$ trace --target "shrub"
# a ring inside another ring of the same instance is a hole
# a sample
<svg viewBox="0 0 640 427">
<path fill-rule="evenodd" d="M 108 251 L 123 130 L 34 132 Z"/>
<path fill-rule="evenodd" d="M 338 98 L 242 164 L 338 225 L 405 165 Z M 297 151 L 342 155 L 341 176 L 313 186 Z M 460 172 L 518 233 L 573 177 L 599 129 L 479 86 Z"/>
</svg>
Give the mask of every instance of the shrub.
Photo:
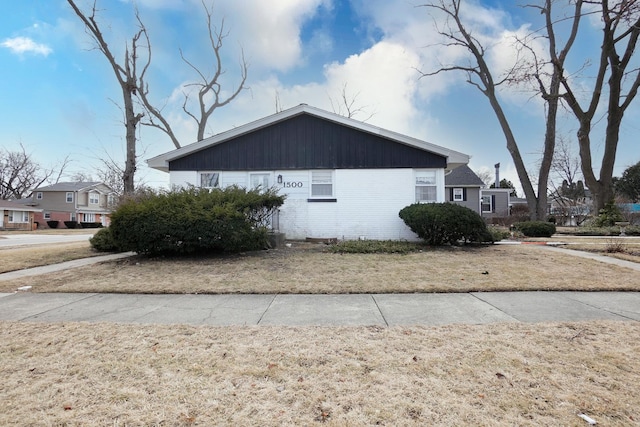
<svg viewBox="0 0 640 427">
<path fill-rule="evenodd" d="M 277 196 L 275 189 L 264 192 L 256 190 L 249 191 L 236 187 L 230 187 L 223 190 L 217 189 L 211 190 L 194 188 L 169 192 L 161 194 L 150 194 L 123 202 L 111 216 L 111 227 L 114 240 L 121 250 L 138 252 L 144 254 L 190 254 L 199 252 L 222 251 L 235 252 L 265 248 L 268 244 L 267 227 L 268 221 L 272 212 L 284 203 L 284 196 Z"/>
<path fill-rule="evenodd" d="M 555 224 L 549 222 L 543 221 L 526 221 L 515 224 L 515 228 L 526 236 L 529 237 L 550 237 L 556 232 L 556 228 Z"/>
<path fill-rule="evenodd" d="M 503 227 L 493 226 L 489 226 L 488 231 L 492 237 L 492 241 L 496 242 L 510 237 L 511 235 L 510 231 L 507 229 Z"/>
<path fill-rule="evenodd" d="M 409 242 L 388 240 L 384 241 L 376 240 L 346 240 L 330 246 L 330 251 L 336 253 L 386 253 L 407 254 L 411 252 L 417 252 L 422 248 L 420 244 Z"/>
<path fill-rule="evenodd" d="M 47 223 L 48 227 L 54 229 L 58 227 L 59 221 L 55 220 L 48 220 Z"/>
<path fill-rule="evenodd" d="M 64 221 L 65 227 L 71 229 L 79 228 L 78 227 L 78 222 L 76 221 Z"/>
<path fill-rule="evenodd" d="M 82 228 L 101 228 L 103 227 L 102 223 L 98 222 L 80 222 L 81 229 Z"/>
<path fill-rule="evenodd" d="M 452 203 L 436 203 L 420 204 L 416 203 L 404 208 L 398 213 L 408 227 L 428 244 L 433 245 L 455 244 L 461 241 L 465 243 L 470 242 L 493 242 L 493 238 L 487 229 L 486 224 L 479 214 L 468 208 Z"/>
<path fill-rule="evenodd" d="M 614 226 L 616 222 L 621 222 L 625 221 L 625 220 L 620 210 L 613 201 L 608 202 L 604 208 L 600 210 L 598 216 L 594 218 L 591 224 L 596 227 L 607 227 Z"/>
<path fill-rule="evenodd" d="M 94 249 L 103 252 L 117 252 L 120 250 L 113 237 L 112 232 L 110 228 L 102 228 L 89 239 L 90 243 Z"/>
</svg>

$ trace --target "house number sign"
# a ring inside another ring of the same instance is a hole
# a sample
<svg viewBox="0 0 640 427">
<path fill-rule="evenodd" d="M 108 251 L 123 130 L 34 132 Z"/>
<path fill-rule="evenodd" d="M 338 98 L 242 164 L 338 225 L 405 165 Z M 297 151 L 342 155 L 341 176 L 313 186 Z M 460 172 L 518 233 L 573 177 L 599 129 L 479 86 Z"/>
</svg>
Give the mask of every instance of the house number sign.
<svg viewBox="0 0 640 427">
<path fill-rule="evenodd" d="M 283 182 L 283 187 L 286 188 L 302 188 L 303 186 L 303 182 L 296 182 L 287 181 Z"/>
</svg>

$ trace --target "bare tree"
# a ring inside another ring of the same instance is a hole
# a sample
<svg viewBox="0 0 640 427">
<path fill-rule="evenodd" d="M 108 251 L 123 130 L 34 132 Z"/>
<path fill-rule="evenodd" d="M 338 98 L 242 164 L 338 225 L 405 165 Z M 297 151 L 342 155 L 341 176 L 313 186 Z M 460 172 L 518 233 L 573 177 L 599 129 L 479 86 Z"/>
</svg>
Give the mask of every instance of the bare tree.
<svg viewBox="0 0 640 427">
<path fill-rule="evenodd" d="M 579 128 L 577 133 L 582 172 L 587 186 L 591 191 L 594 201 L 594 208 L 597 213 L 614 198 L 613 173 L 620 129 L 625 112 L 635 98 L 640 84 L 640 68 L 632 61 L 640 33 L 640 0 L 620 0 L 612 2 L 607 0 L 593 1 L 574 0 L 576 12 L 580 11 L 583 5 L 589 5 L 590 10 L 596 10 L 600 16 L 602 41 L 596 64 L 595 74 L 592 78 L 576 81 L 564 68 L 564 64 L 553 61 L 554 66 L 561 77 L 561 82 L 565 91 L 563 98 L 579 122 Z M 606 126 L 604 138 L 604 151 L 597 178 L 594 171 L 592 153 L 592 132 L 599 108 L 606 104 Z M 553 25 L 548 18 L 551 12 L 551 3 L 549 7 L 541 10 L 547 18 L 546 28 L 549 33 L 553 33 Z M 593 83 L 586 102 L 582 103 L 581 98 L 588 79 Z M 581 15 L 576 13 L 574 26 L 578 25 Z"/>
<path fill-rule="evenodd" d="M 447 71 L 464 72 L 467 76 L 467 82 L 477 88 L 488 100 L 505 136 L 507 148 L 512 158 L 527 200 L 531 219 L 545 219 L 547 212 L 547 186 L 555 145 L 555 136 L 561 79 L 559 71 L 552 67 L 550 74 L 545 75 L 545 62 L 538 58 L 534 50 L 530 48 L 527 40 L 513 39 L 517 54 L 511 68 L 497 81 L 494 76 L 495 72 L 491 68 L 486 59 L 488 50 L 466 25 L 461 14 L 461 0 L 440 0 L 422 6 L 438 11 L 446 16 L 447 22 L 437 30 L 443 38 L 445 46 L 462 48 L 470 54 L 470 62 L 466 64 L 445 65 L 435 71 L 421 72 L 423 77 L 431 76 Z M 502 85 L 521 84 L 528 81 L 533 82 L 546 104 L 546 129 L 536 191 L 519 149 L 516 138 L 498 95 L 498 90 Z M 551 32 L 548 37 L 549 54 L 562 65 L 573 44 L 577 31 L 577 24 L 570 33 L 563 46 L 558 53 L 557 36 Z"/>
<path fill-rule="evenodd" d="M 138 81 L 139 49 L 141 43 L 146 43 L 146 62 L 142 68 L 143 75 L 149 65 L 151 60 L 149 39 L 146 30 L 139 17 L 137 10 L 135 14 L 139 29 L 126 46 L 122 64 L 118 62 L 105 39 L 97 20 L 97 0 L 95 0 L 91 9 L 88 13 L 81 11 L 73 0 L 67 0 L 77 16 L 81 19 L 87 32 L 92 38 L 96 44 L 96 48 L 104 55 L 113 71 L 121 90 L 123 102 L 124 116 L 124 124 L 126 131 L 126 159 L 122 179 L 125 193 L 132 193 L 134 189 L 134 176 L 136 169 L 136 129 L 144 114 L 143 112 L 136 112 L 135 103 L 136 95 L 139 91 Z"/>
<path fill-rule="evenodd" d="M 583 181 L 581 179 L 581 169 L 579 156 L 574 153 L 569 142 L 564 138 L 559 135 L 551 170 L 553 176 L 549 184 L 549 198 L 553 201 L 552 214 L 563 217 L 563 223 L 570 225 L 579 225 L 586 220 L 591 211 L 591 206 L 586 197 L 586 193 Z"/>
<path fill-rule="evenodd" d="M 329 98 L 333 112 L 340 115 L 350 118 L 355 118 L 356 115 L 361 114 L 367 114 L 366 118 L 360 121 L 366 122 L 371 119 L 376 113 L 366 113 L 366 107 L 360 106 L 356 104 L 360 91 L 352 95 L 348 93 L 347 86 L 349 85 L 345 82 L 340 92 L 339 99 L 335 101 L 331 96 Z"/>
<path fill-rule="evenodd" d="M 236 98 L 245 87 L 248 71 L 248 65 L 242 52 L 240 62 L 240 81 L 237 87 L 227 95 L 223 93 L 222 78 L 225 73 L 221 55 L 224 42 L 229 33 L 225 29 L 223 18 L 219 29 L 212 23 L 213 7 L 208 7 L 203 0 L 202 4 L 206 14 L 209 44 L 213 55 L 212 67 L 208 72 L 200 69 L 192 62 L 186 58 L 180 49 L 180 55 L 182 59 L 198 76 L 198 81 L 187 84 L 185 88 L 193 87 L 197 89 L 197 112 L 192 112 L 188 107 L 191 95 L 184 90 L 184 101 L 182 105 L 182 110 L 197 123 L 197 141 L 204 139 L 209 119 L 216 109 L 226 106 Z M 176 148 L 180 148 L 181 144 L 169 122 L 163 114 L 161 109 L 156 108 L 148 99 L 149 87 L 145 80 L 145 75 L 143 71 L 139 83 L 139 97 L 145 108 L 149 113 L 148 118 L 143 124 L 160 130 L 169 136 Z"/>
<path fill-rule="evenodd" d="M 20 151 L 11 151 L 4 149 L 0 149 L 0 199 L 21 199 L 30 195 L 33 190 L 46 182 L 57 183 L 62 175 L 69 162 L 69 158 L 65 157 L 61 164 L 57 166 L 49 168 L 43 167 L 40 164 L 33 160 L 31 154 L 27 153 L 23 145 L 20 144 Z"/>
</svg>

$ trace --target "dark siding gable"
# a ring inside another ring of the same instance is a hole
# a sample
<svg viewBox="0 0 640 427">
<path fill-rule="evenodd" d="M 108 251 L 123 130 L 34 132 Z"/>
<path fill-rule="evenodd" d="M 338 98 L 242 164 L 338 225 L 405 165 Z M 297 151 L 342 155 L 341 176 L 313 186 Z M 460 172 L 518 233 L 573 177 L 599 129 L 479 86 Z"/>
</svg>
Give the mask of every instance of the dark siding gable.
<svg viewBox="0 0 640 427">
<path fill-rule="evenodd" d="M 232 139 L 169 162 L 169 171 L 198 170 L 265 170 L 288 169 L 344 169 L 367 168 L 446 168 L 446 157 L 412 147 L 372 134 L 307 114 L 302 114 Z"/>
</svg>

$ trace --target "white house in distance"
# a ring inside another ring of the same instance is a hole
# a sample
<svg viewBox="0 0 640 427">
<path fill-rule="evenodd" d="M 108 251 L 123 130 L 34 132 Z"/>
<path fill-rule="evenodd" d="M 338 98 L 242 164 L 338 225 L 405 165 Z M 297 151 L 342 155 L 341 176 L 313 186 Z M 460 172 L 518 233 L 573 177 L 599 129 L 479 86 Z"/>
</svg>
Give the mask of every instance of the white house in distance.
<svg viewBox="0 0 640 427">
<path fill-rule="evenodd" d="M 416 202 L 445 202 L 445 172 L 468 163 L 468 155 L 319 109 L 303 104 L 147 160 L 150 167 L 170 173 L 170 186 L 221 188 L 233 185 L 249 188 L 276 186 L 287 198 L 280 211 L 277 227 L 289 239 L 402 239 L 413 240 L 417 238 L 398 216 L 400 209 Z"/>
</svg>

